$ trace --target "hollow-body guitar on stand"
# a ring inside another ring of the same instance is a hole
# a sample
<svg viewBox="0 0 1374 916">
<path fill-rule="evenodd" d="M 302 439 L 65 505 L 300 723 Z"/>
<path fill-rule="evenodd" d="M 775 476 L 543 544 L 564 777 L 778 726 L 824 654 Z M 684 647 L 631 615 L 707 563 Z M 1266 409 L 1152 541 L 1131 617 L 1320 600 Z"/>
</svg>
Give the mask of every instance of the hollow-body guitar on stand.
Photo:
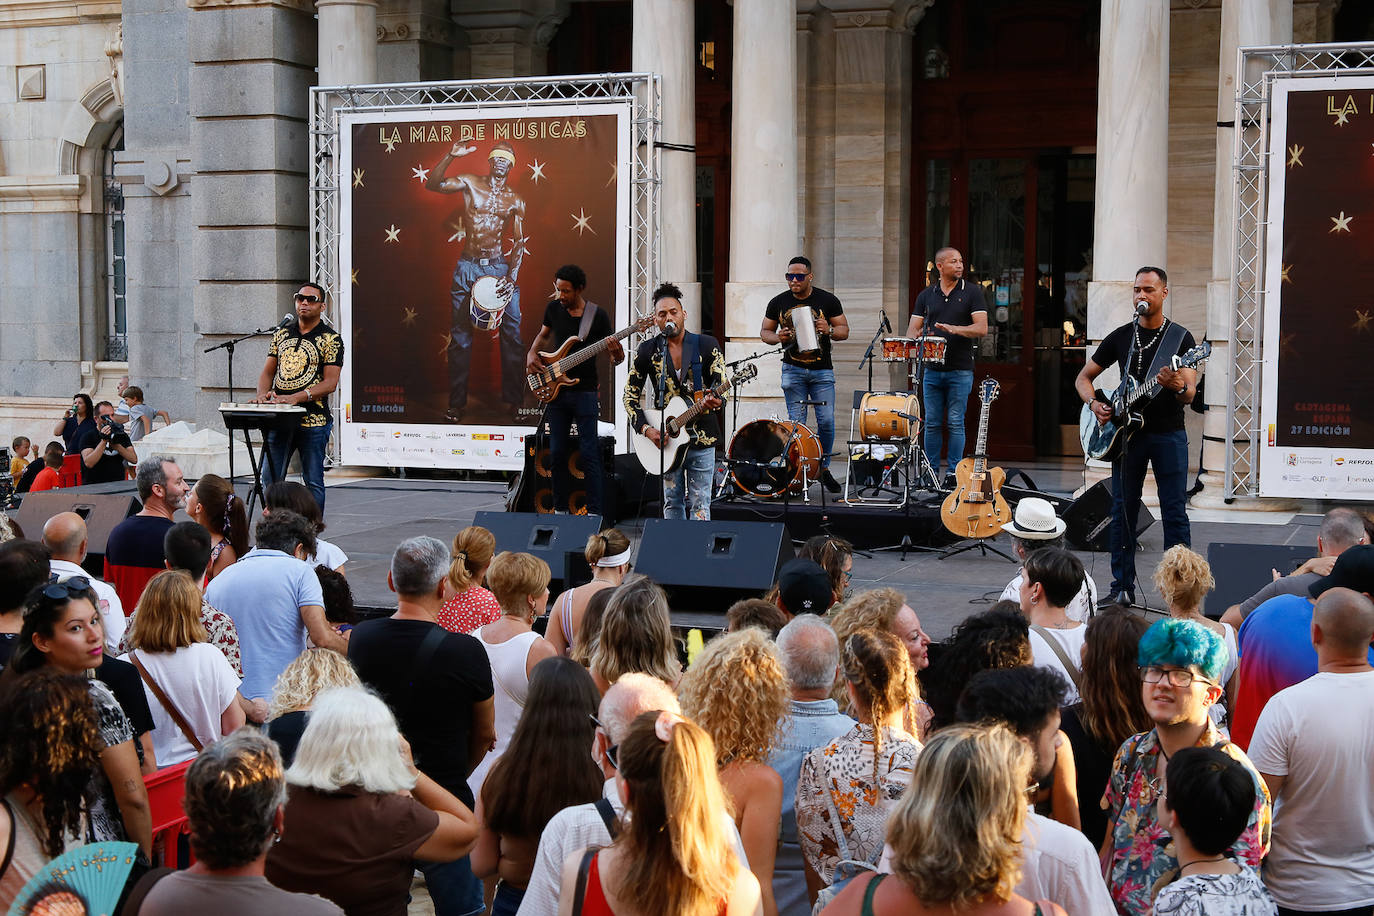
<svg viewBox="0 0 1374 916">
<path fill-rule="evenodd" d="M 1088 405 L 1083 405 L 1080 417 L 1080 438 L 1085 456 L 1096 460 L 1114 461 L 1120 454 L 1128 439 L 1144 425 L 1143 410 L 1146 404 L 1163 390 L 1156 377 L 1142 384 L 1127 374 L 1110 397 L 1098 390 L 1096 398 L 1112 407 L 1112 418 L 1101 423 Z M 1211 355 L 1212 343 L 1205 341 L 1180 356 L 1172 357 L 1171 364 L 1174 371 L 1183 368 L 1195 369 Z"/>
<path fill-rule="evenodd" d="M 1000 393 L 1000 385 L 995 379 L 987 378 L 980 384 L 979 393 L 981 404 L 978 432 L 974 456 L 960 460 L 955 470 L 957 489 L 944 500 L 941 509 L 941 520 L 947 530 L 961 538 L 987 538 L 996 535 L 1011 518 L 1010 509 L 1000 490 L 1006 475 L 1002 467 L 988 467 L 986 453 L 987 436 L 991 404 Z"/>
<path fill-rule="evenodd" d="M 676 396 L 670 399 L 662 411 L 645 407 L 643 411 L 650 426 L 665 430 L 661 446 L 655 444 L 649 437 L 637 431 L 632 433 L 632 442 L 637 458 L 647 473 L 658 474 L 661 468 L 666 472 L 677 471 L 685 455 L 690 436 L 687 428 L 691 421 L 706 409 L 705 395 L 689 407 L 683 399 Z M 744 383 L 754 378 L 758 371 L 756 366 L 749 364 L 707 393 L 721 399 L 732 386 Z"/>
<path fill-rule="evenodd" d="M 612 342 L 620 340 L 633 334 L 646 331 L 654 325 L 654 319 L 651 314 L 638 319 L 634 324 L 569 355 L 569 351 L 580 342 L 581 338 L 575 335 L 570 337 L 555 351 L 542 351 L 538 354 L 547 364 L 537 372 L 530 372 L 527 377 L 530 389 L 542 403 L 551 402 L 565 386 L 576 384 L 577 379 L 567 374 L 584 361 L 597 357 L 607 350 Z"/>
</svg>

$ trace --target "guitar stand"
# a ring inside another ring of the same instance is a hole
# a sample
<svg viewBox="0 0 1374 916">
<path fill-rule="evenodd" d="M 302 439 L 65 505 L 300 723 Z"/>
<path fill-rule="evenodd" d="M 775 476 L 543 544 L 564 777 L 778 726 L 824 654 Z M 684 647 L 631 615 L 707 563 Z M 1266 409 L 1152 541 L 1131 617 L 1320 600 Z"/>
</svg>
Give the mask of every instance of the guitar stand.
<svg viewBox="0 0 1374 916">
<path fill-rule="evenodd" d="M 958 554 L 977 549 L 985 558 L 989 552 L 997 554 L 1010 562 L 1017 563 L 1016 559 L 997 547 L 987 544 L 992 538 L 968 538 L 948 546 L 941 551 L 938 559 L 942 560 Z"/>
</svg>

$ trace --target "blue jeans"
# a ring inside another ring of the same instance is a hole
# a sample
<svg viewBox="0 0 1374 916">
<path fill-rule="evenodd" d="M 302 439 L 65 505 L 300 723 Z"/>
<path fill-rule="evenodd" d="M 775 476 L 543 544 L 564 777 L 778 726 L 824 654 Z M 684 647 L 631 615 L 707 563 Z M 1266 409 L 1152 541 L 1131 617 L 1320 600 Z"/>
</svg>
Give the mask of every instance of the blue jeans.
<svg viewBox="0 0 1374 916">
<path fill-rule="evenodd" d="M 496 259 L 484 266 L 473 260 L 460 258 L 455 265 L 451 289 L 451 336 L 447 351 L 449 375 L 449 410 L 461 410 L 467 403 L 473 333 L 470 296 L 473 284 L 485 276 L 506 277 L 510 268 L 503 259 Z M 503 400 L 514 408 L 523 403 L 526 380 L 525 355 L 521 339 L 519 290 L 516 286 L 502 316 L 499 330 Z"/>
<path fill-rule="evenodd" d="M 414 864 L 424 874 L 427 888 L 431 898 L 436 916 L 473 916 L 484 912 L 483 884 L 473 873 L 467 856 L 454 861 L 441 863 L 416 860 Z"/>
<path fill-rule="evenodd" d="M 525 893 L 525 889 L 516 887 L 502 880 L 497 886 L 492 905 L 492 916 L 516 916 Z"/>
<path fill-rule="evenodd" d="M 323 475 L 323 463 L 329 438 L 333 425 L 333 416 L 330 412 L 326 425 L 318 427 L 295 427 L 284 429 L 270 430 L 266 435 L 262 465 L 262 482 L 265 487 L 278 480 L 285 478 L 290 459 L 294 453 L 299 453 L 302 479 L 314 497 L 323 515 L 325 504 L 325 491 Z"/>
<path fill-rule="evenodd" d="M 1124 452 L 1112 465 L 1113 498 L 1110 531 L 1111 562 L 1113 577 L 1111 593 L 1125 590 L 1134 593 L 1136 582 L 1135 552 L 1137 523 L 1147 463 L 1153 468 L 1159 497 L 1165 549 L 1178 544 L 1189 546 L 1191 542 L 1190 525 L 1186 511 L 1188 459 L 1186 430 L 1179 429 L 1170 432 L 1154 433 L 1139 432 L 1128 441 Z"/>
<path fill-rule="evenodd" d="M 715 461 L 715 450 L 713 446 L 689 448 L 680 467 L 664 476 L 664 519 L 683 519 L 687 517 L 684 501 L 684 491 L 691 508 L 691 519 L 710 521 L 710 509 Z"/>
<path fill-rule="evenodd" d="M 833 370 L 819 370 L 807 369 L 784 362 L 781 366 L 781 384 L 790 421 L 805 424 L 807 416 L 807 408 L 802 402 L 806 400 L 824 401 L 824 405 L 815 407 L 817 432 L 820 442 L 822 468 L 828 468 L 835 437 L 835 382 Z"/>
<path fill-rule="evenodd" d="M 550 428 L 550 455 L 553 473 L 554 505 L 557 510 L 566 511 L 571 489 L 571 474 L 569 468 L 571 453 L 571 424 L 576 420 L 579 436 L 579 444 L 586 496 L 586 510 L 588 514 L 602 515 L 602 487 L 603 473 L 598 432 L 599 410 L 597 391 L 570 391 L 565 389 L 547 405 L 545 416 Z"/>
<path fill-rule="evenodd" d="M 923 380 L 924 449 L 938 480 L 940 480 L 942 433 L 948 444 L 946 467 L 950 473 L 963 457 L 965 446 L 965 412 L 973 384 L 973 370 L 938 370 L 926 369 Z"/>
</svg>

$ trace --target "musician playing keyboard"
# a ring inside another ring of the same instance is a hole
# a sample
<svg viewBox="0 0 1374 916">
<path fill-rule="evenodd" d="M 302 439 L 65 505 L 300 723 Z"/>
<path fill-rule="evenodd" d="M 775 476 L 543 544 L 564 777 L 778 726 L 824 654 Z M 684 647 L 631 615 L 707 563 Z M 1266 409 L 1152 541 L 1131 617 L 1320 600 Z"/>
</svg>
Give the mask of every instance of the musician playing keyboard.
<svg viewBox="0 0 1374 916">
<path fill-rule="evenodd" d="M 266 360 L 258 381 L 254 403 L 296 405 L 306 410 L 294 424 L 267 431 L 265 447 L 271 459 L 263 462 L 262 484 L 266 486 L 284 477 L 292 454 L 299 453 L 303 480 L 323 512 L 325 503 L 323 461 L 333 422 L 326 399 L 338 386 L 345 348 L 343 338 L 323 318 L 326 296 L 322 285 L 310 282 L 301 285 L 294 297 L 296 320 L 278 328 L 273 335 Z"/>
</svg>

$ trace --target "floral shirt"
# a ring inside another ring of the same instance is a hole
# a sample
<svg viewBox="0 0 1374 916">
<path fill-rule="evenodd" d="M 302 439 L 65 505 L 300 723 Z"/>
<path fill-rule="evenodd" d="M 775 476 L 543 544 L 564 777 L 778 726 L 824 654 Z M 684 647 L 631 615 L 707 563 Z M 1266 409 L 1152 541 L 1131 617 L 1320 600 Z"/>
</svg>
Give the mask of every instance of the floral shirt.
<svg viewBox="0 0 1374 916">
<path fill-rule="evenodd" d="M 208 642 L 221 650 L 239 678 L 243 678 L 239 639 L 236 626 L 230 617 L 216 609 L 202 596 L 201 613 L 201 622 L 207 632 Z M 121 638 L 118 650 L 121 655 L 128 653 L 131 648 L 129 641 L 137 611 L 128 617 L 128 624 Z"/>
<path fill-rule="evenodd" d="M 884 728 L 877 769 L 879 778 L 874 782 L 874 730 L 871 724 L 857 724 L 842 736 L 810 752 L 803 760 L 795 798 L 796 818 L 803 858 L 828 887 L 836 866 L 845 859 L 877 863 L 883 849 L 888 814 L 910 782 L 921 744 L 913 737 L 900 729 Z"/>
<path fill-rule="evenodd" d="M 438 625 L 451 632 L 469 634 L 480 627 L 498 621 L 502 615 L 501 609 L 493 594 L 487 589 L 479 585 L 475 585 L 451 597 L 445 602 L 437 616 Z"/>
<path fill-rule="evenodd" d="M 1118 751 L 1101 805 L 1108 814 L 1112 844 L 1105 867 L 1108 887 L 1119 913 L 1125 916 L 1149 916 L 1156 892 L 1175 877 L 1178 864 L 1171 836 L 1157 821 L 1157 791 L 1152 785 L 1157 773 L 1160 754 L 1157 733 L 1153 730 L 1129 738 Z M 1255 783 L 1255 806 L 1245 830 L 1226 853 L 1241 863 L 1257 869 L 1270 844 L 1272 810 L 1267 788 L 1244 751 L 1226 739 L 1209 719 L 1197 747 L 1216 747 L 1249 768 Z"/>
<path fill-rule="evenodd" d="M 1276 916 L 1277 908 L 1257 873 L 1243 865 L 1240 873 L 1227 875 L 1205 874 L 1181 878 L 1162 888 L 1154 901 L 1154 916 Z"/>
</svg>

